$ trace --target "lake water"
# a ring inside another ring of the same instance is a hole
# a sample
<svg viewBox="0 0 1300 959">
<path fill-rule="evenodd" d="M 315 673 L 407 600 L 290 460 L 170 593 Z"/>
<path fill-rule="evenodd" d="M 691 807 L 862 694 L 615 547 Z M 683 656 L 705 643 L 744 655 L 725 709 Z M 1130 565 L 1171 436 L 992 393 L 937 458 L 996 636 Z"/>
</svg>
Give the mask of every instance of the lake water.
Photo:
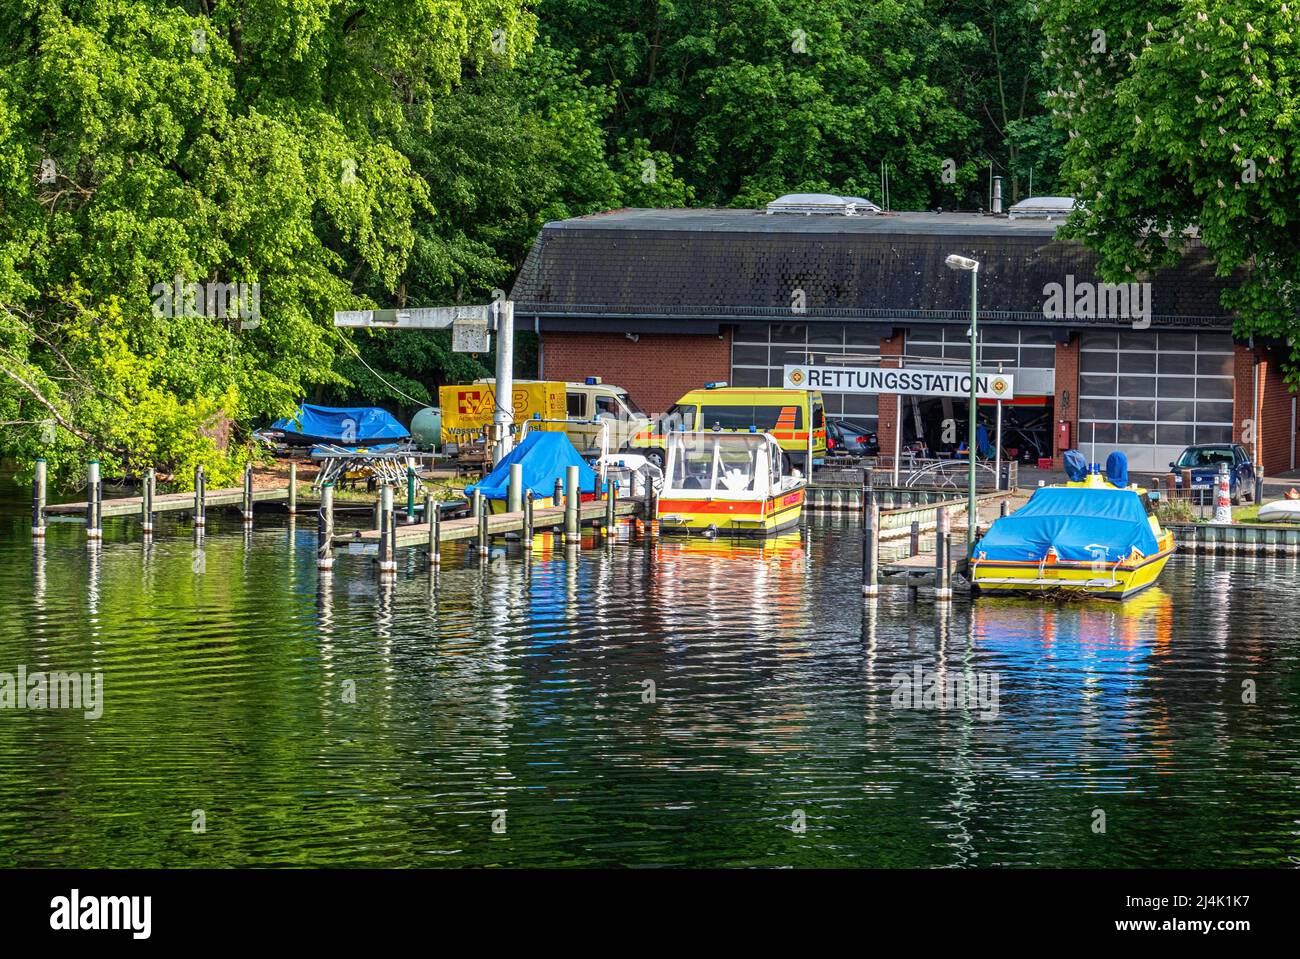
<svg viewBox="0 0 1300 959">
<path fill-rule="evenodd" d="M 267 512 L 247 535 L 233 512 L 214 511 L 200 550 L 187 524 L 165 516 L 152 545 L 143 545 L 135 520 L 107 520 L 103 546 L 88 549 L 81 525 L 53 524 L 44 546 L 32 545 L 29 514 L 13 499 L 0 515 L 0 671 L 102 671 L 103 716 L 68 710 L 0 709 L 0 866 L 613 866 L 1290 866 L 1300 859 L 1298 561 L 1175 557 L 1155 590 L 1125 604 L 956 599 L 948 610 L 893 586 L 871 604 L 859 598 L 859 534 L 848 521 L 814 519 L 805 533 L 762 548 L 701 541 L 539 551 L 525 564 L 516 547 L 484 567 L 454 545 L 435 581 L 412 550 L 392 586 L 381 586 L 370 557 L 344 555 L 323 582 L 314 566 L 314 519 Z M 986 698 L 945 708 L 912 708 L 899 697 L 921 678 L 961 679 Z"/>
</svg>

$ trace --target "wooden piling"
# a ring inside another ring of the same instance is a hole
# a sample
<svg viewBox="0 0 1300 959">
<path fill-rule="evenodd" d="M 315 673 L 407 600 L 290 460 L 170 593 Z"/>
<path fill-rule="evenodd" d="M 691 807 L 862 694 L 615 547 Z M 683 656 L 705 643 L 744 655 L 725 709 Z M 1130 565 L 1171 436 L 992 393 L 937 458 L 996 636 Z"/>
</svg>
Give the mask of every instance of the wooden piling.
<svg viewBox="0 0 1300 959">
<path fill-rule="evenodd" d="M 864 597 L 874 597 L 879 594 L 878 571 L 879 545 L 878 535 L 879 527 L 879 507 L 874 498 L 873 492 L 870 487 L 864 487 L 862 493 L 862 523 L 863 527 L 862 550 L 862 593 Z"/>
<path fill-rule="evenodd" d="M 34 538 L 43 538 L 45 534 L 45 524 L 44 513 L 47 495 L 47 460 L 43 457 L 39 457 L 35 462 L 33 485 L 33 508 L 32 533 Z"/>
<path fill-rule="evenodd" d="M 380 514 L 379 570 L 382 576 L 396 573 L 396 562 L 394 556 L 394 548 L 393 535 L 394 531 L 393 518 L 393 487 L 385 482 L 381 488 L 380 503 Z"/>
<path fill-rule="evenodd" d="M 579 473 L 579 468 L 575 465 L 566 468 L 566 481 L 564 522 L 565 538 L 568 543 L 580 543 L 581 539 L 579 513 L 580 494 Z"/>
<path fill-rule="evenodd" d="M 297 463 L 291 462 L 289 468 L 289 484 L 287 494 L 287 510 L 290 515 L 296 514 L 297 494 L 297 487 L 298 483 L 297 474 Z"/>
<path fill-rule="evenodd" d="M 243 481 L 242 517 L 246 524 L 253 522 L 253 469 L 251 464 L 245 466 Z"/>
<path fill-rule="evenodd" d="M 606 494 L 607 498 L 604 534 L 607 538 L 616 536 L 616 509 L 618 482 L 616 480 L 608 482 Z"/>
<path fill-rule="evenodd" d="M 436 567 L 440 562 L 440 510 L 432 494 L 426 494 L 425 503 L 425 517 L 429 527 L 428 542 L 430 567 Z"/>
<path fill-rule="evenodd" d="M 102 494 L 102 483 L 100 473 L 100 465 L 98 460 L 91 460 L 88 465 L 87 484 L 87 539 L 96 540 L 102 538 L 102 515 L 100 509 L 100 505 Z"/>
<path fill-rule="evenodd" d="M 194 513 L 194 526 L 199 529 L 206 525 L 206 502 L 205 477 L 203 465 L 195 466 Z"/>
<path fill-rule="evenodd" d="M 334 558 L 332 550 L 332 543 L 334 536 L 334 520 L 333 516 L 334 490 L 332 482 L 327 482 L 322 485 L 321 492 L 321 500 L 318 520 L 317 565 L 318 569 L 327 570 L 331 569 L 334 563 Z"/>
<path fill-rule="evenodd" d="M 950 568 L 951 532 L 948 508 L 940 505 L 936 511 L 935 584 L 935 598 L 939 601 L 949 601 L 953 598 L 950 582 Z"/>
<path fill-rule="evenodd" d="M 920 550 L 920 526 L 919 521 L 913 521 L 910 526 L 909 556 L 915 556 L 919 554 Z"/>
</svg>

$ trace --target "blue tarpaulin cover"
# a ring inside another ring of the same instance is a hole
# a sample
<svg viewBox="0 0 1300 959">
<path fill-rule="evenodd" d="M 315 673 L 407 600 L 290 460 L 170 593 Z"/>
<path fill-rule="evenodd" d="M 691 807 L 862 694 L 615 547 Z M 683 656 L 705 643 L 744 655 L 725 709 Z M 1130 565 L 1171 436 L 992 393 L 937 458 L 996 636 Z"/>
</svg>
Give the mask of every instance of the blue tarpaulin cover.
<svg viewBox="0 0 1300 959">
<path fill-rule="evenodd" d="M 1052 547 L 1062 561 L 1106 561 L 1112 563 L 1129 556 L 1134 547 L 1147 557 L 1159 553 L 1159 547 L 1140 497 L 1134 491 L 1109 488 L 1042 487 L 1036 490 L 1026 505 L 1007 517 L 996 520 L 988 532 L 976 545 L 974 556 L 991 561 L 1041 561 Z"/>
<path fill-rule="evenodd" d="M 352 444 L 364 444 L 378 440 L 395 440 L 409 437 L 409 432 L 388 411 L 375 407 L 337 408 L 302 404 L 294 417 L 277 420 L 270 428 L 310 438 L 314 441 L 331 441 Z"/>
<path fill-rule="evenodd" d="M 507 496 L 510 466 L 515 463 L 522 464 L 523 490 L 531 490 L 536 498 L 552 497 L 556 478 L 565 483 L 567 466 L 574 465 L 579 467 L 579 489 L 581 493 L 595 493 L 598 480 L 597 474 L 582 458 L 566 435 L 561 432 L 528 432 L 524 440 L 507 454 L 491 473 L 478 482 L 465 488 L 466 495 L 471 497 L 475 489 L 480 490 L 487 499 L 504 500 Z"/>
</svg>

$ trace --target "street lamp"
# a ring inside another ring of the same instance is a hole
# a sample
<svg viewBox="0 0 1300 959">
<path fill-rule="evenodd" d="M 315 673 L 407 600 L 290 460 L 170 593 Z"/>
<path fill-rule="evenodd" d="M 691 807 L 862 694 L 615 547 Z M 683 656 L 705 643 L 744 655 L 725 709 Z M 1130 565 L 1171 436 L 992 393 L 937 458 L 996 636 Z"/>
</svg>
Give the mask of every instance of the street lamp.
<svg viewBox="0 0 1300 959">
<path fill-rule="evenodd" d="M 967 528 L 967 554 L 969 558 L 973 550 L 977 520 L 976 491 L 976 441 L 977 419 L 976 411 L 977 349 L 977 280 L 980 263 L 976 260 L 954 254 L 946 257 L 945 264 L 949 269 L 971 272 L 971 319 L 969 332 L 970 340 L 970 377 L 968 439 L 968 505 Z"/>
</svg>

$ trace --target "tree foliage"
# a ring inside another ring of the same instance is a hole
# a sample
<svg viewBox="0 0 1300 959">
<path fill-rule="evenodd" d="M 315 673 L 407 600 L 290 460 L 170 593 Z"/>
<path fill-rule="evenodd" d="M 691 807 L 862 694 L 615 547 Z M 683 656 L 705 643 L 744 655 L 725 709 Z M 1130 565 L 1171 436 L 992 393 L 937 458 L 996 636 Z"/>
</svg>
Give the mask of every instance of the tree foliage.
<svg viewBox="0 0 1300 959">
<path fill-rule="evenodd" d="M 1085 203 L 1072 228 L 1101 252 L 1103 269 L 1115 277 L 1172 263 L 1195 231 L 1224 276 L 1241 270 L 1241 284 L 1228 295 L 1228 305 L 1239 312 L 1238 332 L 1298 341 L 1296 288 L 1300 275 L 1300 221 L 1295 164 L 1300 152 L 1297 112 L 1300 102 L 1300 12 L 1281 0 L 1200 0 L 1145 3 L 1111 0 L 1057 0 L 1048 8 L 1046 57 L 1058 73 L 1052 108 L 1068 135 L 1063 175 Z M 1300 351 L 1291 345 L 1292 381 L 1300 383 Z"/>
</svg>

